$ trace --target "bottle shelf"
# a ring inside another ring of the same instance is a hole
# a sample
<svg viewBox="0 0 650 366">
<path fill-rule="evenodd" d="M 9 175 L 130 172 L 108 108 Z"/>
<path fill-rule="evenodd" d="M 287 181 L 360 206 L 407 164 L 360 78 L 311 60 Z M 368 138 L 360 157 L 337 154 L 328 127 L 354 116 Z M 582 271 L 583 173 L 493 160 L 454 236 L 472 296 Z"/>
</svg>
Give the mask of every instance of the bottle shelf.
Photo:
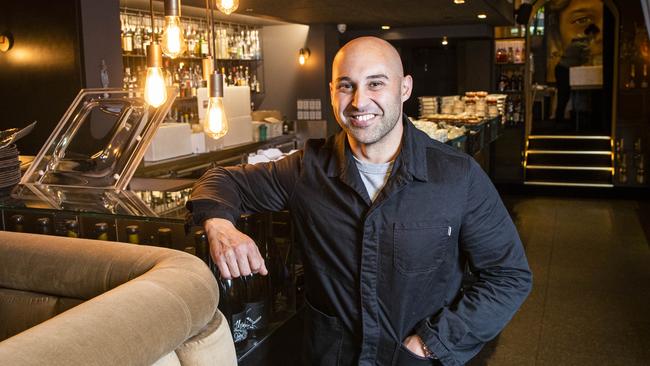
<svg viewBox="0 0 650 366">
<path fill-rule="evenodd" d="M 219 62 L 261 62 L 264 60 L 260 58 L 254 59 L 240 59 L 224 58 L 220 58 L 216 60 Z M 203 57 L 197 57 L 191 56 L 187 57 L 177 57 L 173 59 L 163 55 L 163 59 L 175 60 L 186 61 L 194 61 L 199 62 L 203 60 Z M 128 58 L 142 59 L 146 59 L 146 55 L 136 54 L 122 54 L 123 57 Z"/>
</svg>

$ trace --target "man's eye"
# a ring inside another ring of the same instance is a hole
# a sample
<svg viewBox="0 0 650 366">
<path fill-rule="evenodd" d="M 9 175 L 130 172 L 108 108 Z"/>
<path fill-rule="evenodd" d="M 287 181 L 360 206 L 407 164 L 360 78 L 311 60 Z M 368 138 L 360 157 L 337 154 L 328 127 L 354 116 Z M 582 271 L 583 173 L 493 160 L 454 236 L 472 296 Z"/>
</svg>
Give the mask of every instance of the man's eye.
<svg viewBox="0 0 650 366">
<path fill-rule="evenodd" d="M 337 87 L 337 89 L 344 91 L 347 91 L 352 89 L 352 86 L 349 84 L 339 84 Z"/>
<path fill-rule="evenodd" d="M 384 84 L 381 82 L 377 81 L 375 82 L 371 82 L 369 83 L 369 87 L 372 89 L 376 89 L 382 87 Z"/>
</svg>

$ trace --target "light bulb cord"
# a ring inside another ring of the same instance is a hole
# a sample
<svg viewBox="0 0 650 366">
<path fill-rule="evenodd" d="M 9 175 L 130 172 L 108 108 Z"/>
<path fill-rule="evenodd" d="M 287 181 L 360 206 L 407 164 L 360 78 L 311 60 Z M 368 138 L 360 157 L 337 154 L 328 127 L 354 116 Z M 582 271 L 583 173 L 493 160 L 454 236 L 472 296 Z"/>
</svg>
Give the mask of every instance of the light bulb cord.
<svg viewBox="0 0 650 366">
<path fill-rule="evenodd" d="M 212 55 L 214 58 L 214 52 L 212 43 L 211 38 L 212 40 L 212 33 L 211 28 L 212 30 L 212 24 L 210 16 L 211 12 L 210 11 L 210 5 L 211 0 L 206 0 L 206 23 L 207 21 L 209 28 L 210 26 L 210 30 L 208 33 L 208 55 Z"/>
<path fill-rule="evenodd" d="M 156 43 L 156 39 L 154 29 L 154 15 L 153 4 L 153 0 L 150 0 L 150 16 L 152 32 L 152 42 L 155 43 Z"/>
<path fill-rule="evenodd" d="M 216 54 L 216 40 L 214 34 L 214 13 L 213 2 L 212 0 L 208 0 L 208 1 L 210 5 L 210 21 L 211 19 L 210 29 L 212 48 L 214 50 L 215 54 L 213 54 L 213 65 L 214 71 L 218 73 L 217 59 Z"/>
</svg>

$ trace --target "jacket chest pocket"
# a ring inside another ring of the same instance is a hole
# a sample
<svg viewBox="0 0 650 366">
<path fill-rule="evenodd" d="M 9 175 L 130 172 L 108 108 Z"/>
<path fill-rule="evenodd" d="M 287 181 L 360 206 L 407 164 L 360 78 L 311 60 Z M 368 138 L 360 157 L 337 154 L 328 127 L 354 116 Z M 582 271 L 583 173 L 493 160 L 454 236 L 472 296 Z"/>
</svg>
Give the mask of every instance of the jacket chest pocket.
<svg viewBox="0 0 650 366">
<path fill-rule="evenodd" d="M 451 240 L 452 232 L 452 227 L 441 222 L 421 221 L 413 221 L 411 222 L 399 222 L 394 224 L 393 237 L 393 255 L 394 265 L 398 271 L 404 274 L 418 274 L 430 272 L 437 270 L 445 261 Z"/>
</svg>

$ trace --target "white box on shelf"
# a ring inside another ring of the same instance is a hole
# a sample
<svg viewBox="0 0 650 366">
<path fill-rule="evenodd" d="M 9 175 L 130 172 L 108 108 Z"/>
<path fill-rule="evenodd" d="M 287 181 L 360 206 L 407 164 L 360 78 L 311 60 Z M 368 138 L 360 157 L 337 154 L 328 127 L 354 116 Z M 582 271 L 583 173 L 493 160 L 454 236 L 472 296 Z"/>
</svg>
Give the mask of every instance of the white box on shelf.
<svg viewBox="0 0 650 366">
<path fill-rule="evenodd" d="M 225 148 L 236 145 L 252 142 L 253 136 L 253 125 L 252 120 L 249 114 L 245 116 L 233 117 L 228 117 L 229 128 L 228 132 L 221 140 L 223 140 L 223 147 Z"/>
<path fill-rule="evenodd" d="M 603 69 L 601 64 L 596 66 L 582 66 L 570 67 L 569 71 L 570 73 L 570 85 L 573 87 L 601 87 L 603 84 Z"/>
<path fill-rule="evenodd" d="M 192 131 L 190 125 L 186 123 L 162 123 L 158 129 L 145 153 L 144 161 L 156 161 L 192 154 Z"/>
<path fill-rule="evenodd" d="M 204 133 L 202 132 L 191 133 L 191 138 L 192 152 L 196 154 L 204 153 L 208 151 L 206 147 L 206 137 Z"/>
</svg>

